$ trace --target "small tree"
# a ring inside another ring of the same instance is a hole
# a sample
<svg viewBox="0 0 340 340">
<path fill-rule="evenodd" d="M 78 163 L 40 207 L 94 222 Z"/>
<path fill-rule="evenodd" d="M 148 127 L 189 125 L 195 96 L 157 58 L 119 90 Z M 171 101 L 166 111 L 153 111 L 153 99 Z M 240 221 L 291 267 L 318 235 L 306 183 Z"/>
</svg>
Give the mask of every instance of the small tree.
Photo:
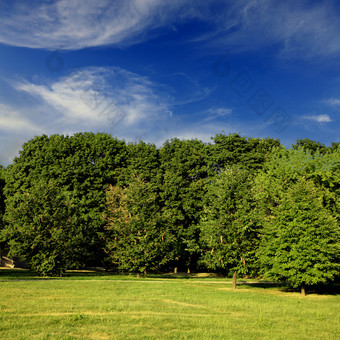
<svg viewBox="0 0 340 340">
<path fill-rule="evenodd" d="M 170 232 L 168 223 L 164 218 L 162 214 L 158 203 L 159 199 L 151 184 L 140 179 L 136 175 L 125 189 L 115 186 L 110 186 L 107 192 L 107 210 L 106 219 L 107 239 L 106 250 L 110 262 L 121 270 L 131 272 L 144 273 L 157 270 L 166 264 L 172 257 L 172 250 L 173 238 Z"/>
<path fill-rule="evenodd" d="M 304 296 L 306 287 L 328 282 L 333 280 L 339 273 L 340 265 L 339 261 L 340 249 L 340 233 L 339 222 L 322 203 L 326 193 L 324 189 L 316 185 L 310 180 L 300 177 L 296 182 L 291 184 L 278 201 L 277 206 L 272 209 L 272 214 L 267 220 L 264 226 L 263 235 L 260 248 L 260 257 L 267 277 L 277 280 L 288 281 L 292 287 L 300 287 Z"/>
</svg>

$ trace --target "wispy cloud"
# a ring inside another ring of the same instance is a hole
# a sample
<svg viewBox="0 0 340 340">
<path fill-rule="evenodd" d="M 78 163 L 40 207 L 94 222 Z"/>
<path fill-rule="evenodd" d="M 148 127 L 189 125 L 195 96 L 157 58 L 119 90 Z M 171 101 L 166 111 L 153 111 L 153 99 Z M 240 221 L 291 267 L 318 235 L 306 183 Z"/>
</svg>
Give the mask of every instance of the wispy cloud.
<svg viewBox="0 0 340 340">
<path fill-rule="evenodd" d="M 5 165 L 10 164 L 14 157 L 18 155 L 18 151 L 23 144 L 30 138 L 37 134 L 41 134 L 41 128 L 40 123 L 29 118 L 30 114 L 27 110 L 25 112 L 10 105 L 0 103 L 0 164 Z"/>
<path fill-rule="evenodd" d="M 166 102 L 155 93 L 155 85 L 146 78 L 117 67 L 90 67 L 83 69 L 76 69 L 66 76 L 50 84 L 37 84 L 24 81 L 13 85 L 16 89 L 34 96 L 44 104 L 49 106 L 56 114 L 55 122 L 70 127 L 77 126 L 77 130 L 81 129 L 102 129 L 110 125 L 112 129 L 121 129 L 139 125 L 144 125 L 147 121 L 151 123 L 169 112 Z"/>
<path fill-rule="evenodd" d="M 330 116 L 326 114 L 323 114 L 319 115 L 306 115 L 301 117 L 306 120 L 310 120 L 319 123 L 328 123 L 333 121 L 330 117 Z"/>
<path fill-rule="evenodd" d="M 340 108 L 340 99 L 338 98 L 331 98 L 326 100 L 323 102 L 332 107 Z"/>
<path fill-rule="evenodd" d="M 37 1 L 24 3 L 14 2 L 9 5 L 3 5 L 0 17 L 0 41 L 7 44 L 34 48 L 63 49 L 80 49 L 85 47 L 100 46 L 113 44 L 126 45 L 144 40 L 147 32 L 167 24 L 169 19 L 174 17 L 173 11 L 178 9 L 185 3 L 183 1 L 131 0 L 118 0 L 114 1 L 106 0 L 91 1 L 75 0 L 58 0 L 56 1 Z"/>
<path fill-rule="evenodd" d="M 227 1 L 214 0 L 208 1 L 198 0 L 194 1 L 176 0 L 118 0 L 114 1 L 104 0 L 93 1 L 73 0 L 57 0 L 55 1 L 14 2 L 1 3 L 0 20 L 0 42 L 11 45 L 38 48 L 74 50 L 89 47 L 109 45 L 126 46 L 144 41 L 158 34 L 160 28 L 178 27 L 189 20 L 194 19 L 209 23 L 206 32 L 201 32 L 192 40 L 203 40 L 214 50 L 221 47 L 229 49 L 230 53 L 253 50 L 275 45 L 281 56 L 290 57 L 307 58 L 315 56 L 338 56 L 340 52 L 340 25 L 338 9 L 333 1 L 312 2 L 287 0 L 283 2 L 262 0 L 249 0 Z"/>
<path fill-rule="evenodd" d="M 13 108 L 7 105 L 0 103 L 0 130 L 7 132 L 9 131 L 18 133 L 23 132 L 27 132 L 34 133 L 39 131 L 39 127 L 35 123 L 31 121 L 21 113 Z"/>
<path fill-rule="evenodd" d="M 202 119 L 201 123 L 204 124 L 215 121 L 219 121 L 224 119 L 232 114 L 232 110 L 231 108 L 219 107 L 214 107 L 216 108 L 212 108 L 205 111 L 201 114 L 203 118 Z"/>
<path fill-rule="evenodd" d="M 43 80 L 32 82 L 25 80 L 11 84 L 15 89 L 29 98 L 35 99 L 34 105 L 27 107 L 21 107 L 13 101 L 9 104 L 0 103 L 0 137 L 1 145 L 6 147 L 0 152 L 0 164 L 7 164 L 16 155 L 21 145 L 35 135 L 48 134 L 72 134 L 85 131 L 106 132 L 121 139 L 132 141 L 142 139 L 151 142 L 162 138 L 171 119 L 171 113 L 170 106 L 158 90 L 158 86 L 147 78 L 118 67 L 89 67 L 81 69 L 76 69 L 60 79 L 52 81 Z"/>
<path fill-rule="evenodd" d="M 249 0 L 240 0 L 236 1 L 227 1 L 218 14 L 213 15 L 208 13 L 201 19 L 215 22 L 215 29 L 196 39 L 205 40 L 210 48 L 222 47 L 230 53 L 237 53 L 257 50 L 269 47 L 274 47 L 273 52 L 284 58 L 292 58 L 309 59 L 315 57 L 332 57 L 340 55 L 340 42 L 338 38 L 340 34 L 339 10 L 332 1 L 314 2 L 289 0 L 285 1 Z"/>
</svg>

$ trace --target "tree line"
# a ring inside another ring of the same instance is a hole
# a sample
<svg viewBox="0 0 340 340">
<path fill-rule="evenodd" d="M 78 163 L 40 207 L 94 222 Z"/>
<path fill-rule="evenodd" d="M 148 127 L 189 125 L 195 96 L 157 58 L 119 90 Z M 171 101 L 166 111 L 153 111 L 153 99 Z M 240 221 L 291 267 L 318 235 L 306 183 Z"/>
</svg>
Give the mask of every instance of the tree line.
<svg viewBox="0 0 340 340">
<path fill-rule="evenodd" d="M 340 235 L 339 219 L 340 163 L 340 148 L 337 142 L 328 147 L 310 139 L 299 140 L 289 149 L 284 149 L 279 140 L 242 137 L 238 134 L 217 134 L 210 143 L 194 140 L 170 139 L 158 148 L 154 144 L 124 142 L 104 133 L 79 133 L 72 136 L 55 135 L 35 137 L 24 144 L 19 156 L 6 168 L 0 166 L 0 250 L 26 260 L 31 269 L 42 275 L 61 275 L 68 269 L 90 266 L 103 266 L 108 269 L 125 272 L 144 273 L 167 271 L 190 271 L 209 270 L 234 276 L 235 285 L 237 275 L 256 277 L 261 276 L 288 282 L 291 286 L 302 288 L 329 282 L 339 279 Z"/>
</svg>

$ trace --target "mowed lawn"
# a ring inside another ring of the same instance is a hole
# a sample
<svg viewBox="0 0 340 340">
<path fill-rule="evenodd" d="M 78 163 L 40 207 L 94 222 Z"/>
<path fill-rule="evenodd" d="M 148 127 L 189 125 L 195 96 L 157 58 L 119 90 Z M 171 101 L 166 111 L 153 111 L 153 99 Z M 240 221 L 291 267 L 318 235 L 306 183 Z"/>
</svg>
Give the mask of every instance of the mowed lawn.
<svg viewBox="0 0 340 340">
<path fill-rule="evenodd" d="M 78 274 L 60 279 L 36 279 L 28 272 L 19 273 L 1 269 L 0 274 L 0 339 L 201 339 L 340 339 L 340 295 L 312 294 L 305 297 L 296 292 L 289 292 L 284 287 L 262 284 L 241 284 L 236 291 L 232 291 L 230 280 L 218 278 L 209 279 L 199 278 L 166 279 L 154 277 L 138 279 L 130 276 Z"/>
</svg>

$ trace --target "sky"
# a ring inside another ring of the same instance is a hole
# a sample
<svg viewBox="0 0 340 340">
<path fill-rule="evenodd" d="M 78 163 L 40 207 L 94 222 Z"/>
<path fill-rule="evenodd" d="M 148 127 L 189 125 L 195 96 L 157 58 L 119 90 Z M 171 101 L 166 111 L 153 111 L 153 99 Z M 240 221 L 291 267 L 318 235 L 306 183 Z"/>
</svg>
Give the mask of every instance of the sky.
<svg viewBox="0 0 340 340">
<path fill-rule="evenodd" d="M 170 138 L 195 139 L 211 142 L 211 138 L 220 133 L 238 133 L 244 137 L 277 138 L 288 148 L 299 139 L 307 138 L 329 145 L 340 140 L 340 1 L 199 0 L 0 0 L 0 164 L 7 166 L 17 156 L 23 144 L 35 136 L 57 134 L 71 135 L 78 132 L 104 132 L 127 142 L 145 141 L 160 146 Z"/>
</svg>

